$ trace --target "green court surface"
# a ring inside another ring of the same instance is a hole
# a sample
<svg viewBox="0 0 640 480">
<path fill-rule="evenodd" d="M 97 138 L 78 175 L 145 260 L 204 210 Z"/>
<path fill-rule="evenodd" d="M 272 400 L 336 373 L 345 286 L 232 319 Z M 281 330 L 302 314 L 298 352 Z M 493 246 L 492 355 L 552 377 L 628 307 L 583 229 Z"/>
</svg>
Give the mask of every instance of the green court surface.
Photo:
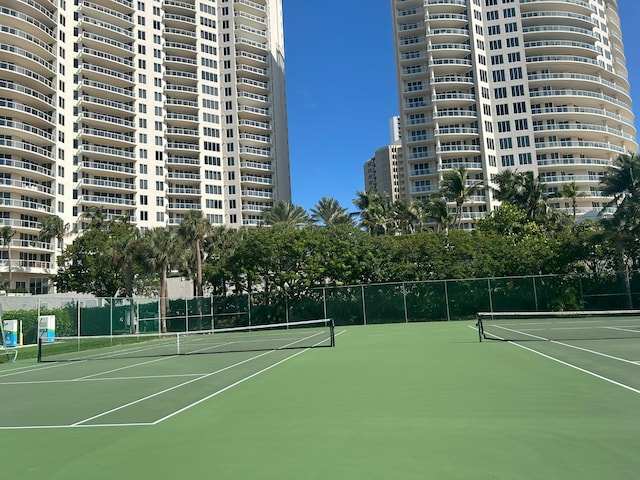
<svg viewBox="0 0 640 480">
<path fill-rule="evenodd" d="M 455 322 L 336 327 L 336 347 L 309 349 L 49 363 L 26 360 L 0 364 L 0 448 L 4 479 L 179 479 L 202 478 L 231 479 L 475 479 L 588 479 L 636 480 L 640 472 L 640 340 L 632 339 L 515 343 L 479 340 L 471 322 Z"/>
</svg>

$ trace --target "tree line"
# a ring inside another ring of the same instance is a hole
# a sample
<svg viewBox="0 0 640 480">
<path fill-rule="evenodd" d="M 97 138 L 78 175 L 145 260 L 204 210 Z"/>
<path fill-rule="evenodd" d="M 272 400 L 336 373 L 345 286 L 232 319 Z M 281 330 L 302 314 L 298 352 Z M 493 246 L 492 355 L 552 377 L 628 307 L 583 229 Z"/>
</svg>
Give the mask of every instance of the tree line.
<svg viewBox="0 0 640 480">
<path fill-rule="evenodd" d="M 391 201 L 383 195 L 366 191 L 358 192 L 353 202 L 359 212 L 351 214 L 333 198 L 322 198 L 309 212 L 289 202 L 278 202 L 264 213 L 265 227 L 233 229 L 212 225 L 199 210 L 188 211 L 178 228 L 157 227 L 142 232 L 124 218 L 107 219 L 102 208 L 90 208 L 81 215 L 82 232 L 58 256 L 58 272 L 54 279 L 58 291 L 89 293 L 102 297 L 158 295 L 163 299 L 168 298 L 167 278 L 172 273 L 193 279 L 194 295 L 261 292 L 265 296 L 293 298 L 310 288 L 321 286 L 560 273 L 589 273 L 622 272 L 639 269 L 640 187 L 640 155 L 620 155 L 601 180 L 602 194 L 612 199 L 613 213 L 596 221 L 576 222 L 575 208 L 580 192 L 574 183 L 563 186 L 562 195 L 572 201 L 573 216 L 550 208 L 539 178 L 535 178 L 531 172 L 503 171 L 496 178 L 496 199 L 502 201 L 502 206 L 477 222 L 474 231 L 460 229 L 462 207 L 483 185 L 469 181 L 463 166 L 444 175 L 439 193 L 420 202 Z M 62 242 L 69 228 L 58 217 L 49 215 L 42 220 L 41 240 Z M 10 245 L 4 227 L 0 233 L 4 245 Z M 456 204 L 451 210 L 447 202 Z"/>
</svg>

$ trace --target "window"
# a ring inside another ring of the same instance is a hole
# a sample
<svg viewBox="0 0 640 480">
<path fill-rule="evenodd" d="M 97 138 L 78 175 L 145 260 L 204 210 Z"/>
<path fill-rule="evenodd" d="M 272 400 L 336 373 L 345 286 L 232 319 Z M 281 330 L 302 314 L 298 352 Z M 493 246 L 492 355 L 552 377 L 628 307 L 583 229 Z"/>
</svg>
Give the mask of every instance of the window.
<svg viewBox="0 0 640 480">
<path fill-rule="evenodd" d="M 512 96 L 516 97 L 519 96 L 524 96 L 524 86 L 522 85 L 515 85 L 511 87 L 511 92 Z"/>
<path fill-rule="evenodd" d="M 507 132 L 511 131 L 510 122 L 508 121 L 499 121 L 497 125 L 498 125 L 498 132 Z"/>
<path fill-rule="evenodd" d="M 509 155 L 505 155 L 501 156 L 501 163 L 503 167 L 515 166 L 514 159 L 514 155 L 510 154 Z"/>
<path fill-rule="evenodd" d="M 496 112 L 498 116 L 510 115 L 509 114 L 509 105 L 507 104 L 498 104 L 496 107 Z"/>
<path fill-rule="evenodd" d="M 506 41 L 506 46 L 509 47 L 515 47 L 519 46 L 519 40 L 517 37 L 513 37 L 511 38 L 507 38 Z"/>
<path fill-rule="evenodd" d="M 507 91 L 506 87 L 500 87 L 494 89 L 494 96 L 496 99 L 500 99 L 508 97 L 507 96 Z"/>
<path fill-rule="evenodd" d="M 500 148 L 503 149 L 509 149 L 513 148 L 512 140 L 509 136 L 508 138 L 501 138 L 500 141 Z"/>
<path fill-rule="evenodd" d="M 503 70 L 497 70 L 492 72 L 493 77 L 493 81 L 496 82 L 505 81 L 505 71 Z"/>
<path fill-rule="evenodd" d="M 497 20 L 499 19 L 499 14 L 498 10 L 490 10 L 492 11 L 488 11 L 486 15 L 488 21 Z"/>
<path fill-rule="evenodd" d="M 531 153 L 526 152 L 528 153 L 520 153 L 519 156 L 519 163 L 522 165 L 528 165 L 532 164 L 532 157 Z"/>
<path fill-rule="evenodd" d="M 524 113 L 527 111 L 526 106 L 526 102 L 514 102 L 513 105 L 514 113 Z"/>
<path fill-rule="evenodd" d="M 523 76 L 521 67 L 513 67 L 515 68 L 510 68 L 510 78 L 511 80 L 522 79 Z"/>
</svg>

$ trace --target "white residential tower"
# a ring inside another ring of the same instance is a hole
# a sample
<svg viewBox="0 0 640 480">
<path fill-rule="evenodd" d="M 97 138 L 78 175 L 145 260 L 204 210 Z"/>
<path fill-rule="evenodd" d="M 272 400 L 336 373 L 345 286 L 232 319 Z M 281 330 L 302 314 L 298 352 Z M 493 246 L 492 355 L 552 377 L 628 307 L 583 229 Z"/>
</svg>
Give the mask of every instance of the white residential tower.
<svg viewBox="0 0 640 480">
<path fill-rule="evenodd" d="M 598 188 L 603 173 L 618 155 L 638 151 L 618 8 L 615 0 L 392 0 L 403 151 L 406 164 L 406 182 L 409 201 L 422 199 L 436 192 L 443 174 L 462 165 L 468 170 L 470 182 L 484 181 L 485 188 L 464 205 L 463 228 L 473 228 L 474 222 L 496 207 L 492 189 L 494 176 L 503 169 L 535 172 L 549 192 L 556 192 L 565 184 L 575 181 L 582 195 L 578 200 L 578 214 L 601 209 L 606 203 Z M 552 205 L 571 213 L 569 201 L 559 197 Z"/>
<path fill-rule="evenodd" d="M 9 226 L 15 234 L 9 248 L 1 247 L 0 271 L 4 280 L 11 264 L 12 284 L 7 287 L 38 293 L 48 293 L 59 245 L 38 240 L 43 215 L 57 215 L 73 228 L 82 229 L 82 213 L 91 207 L 102 207 L 108 217 L 125 217 L 142 229 L 165 225 L 178 225 L 189 209 L 200 209 L 213 224 L 233 227 L 262 224 L 262 212 L 278 200 L 291 200 L 285 92 L 284 49 L 281 0 L 0 0 L 0 227 Z"/>
</svg>

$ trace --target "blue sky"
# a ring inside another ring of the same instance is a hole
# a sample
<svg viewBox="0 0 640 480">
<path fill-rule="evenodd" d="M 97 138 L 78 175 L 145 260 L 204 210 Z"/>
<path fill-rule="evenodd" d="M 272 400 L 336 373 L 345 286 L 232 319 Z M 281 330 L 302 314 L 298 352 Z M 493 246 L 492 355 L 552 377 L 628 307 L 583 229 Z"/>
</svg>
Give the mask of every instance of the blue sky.
<svg viewBox="0 0 640 480">
<path fill-rule="evenodd" d="M 283 0 L 290 158 L 293 203 L 309 210 L 324 196 L 336 198 L 343 207 L 354 210 L 352 201 L 364 186 L 363 165 L 377 149 L 389 143 L 389 118 L 399 113 L 398 107 L 390 0 Z M 634 32 L 640 18 L 640 0 L 618 0 L 636 120 L 640 119 L 640 36 Z"/>
</svg>

